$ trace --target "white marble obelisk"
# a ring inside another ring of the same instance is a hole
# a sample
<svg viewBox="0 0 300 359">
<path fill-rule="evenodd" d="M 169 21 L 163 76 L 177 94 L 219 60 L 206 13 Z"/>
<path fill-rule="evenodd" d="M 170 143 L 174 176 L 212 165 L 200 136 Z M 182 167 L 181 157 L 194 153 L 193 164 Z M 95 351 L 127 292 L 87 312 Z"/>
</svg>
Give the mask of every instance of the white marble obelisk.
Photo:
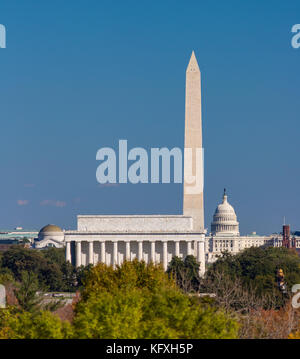
<svg viewBox="0 0 300 359">
<path fill-rule="evenodd" d="M 185 143 L 184 166 L 184 189 L 183 214 L 189 216 L 193 216 L 193 227 L 196 232 L 204 232 L 204 218 L 203 195 L 203 167 L 202 130 L 201 99 L 201 79 L 200 70 L 193 50 L 186 72 L 186 92 L 185 115 Z"/>
</svg>

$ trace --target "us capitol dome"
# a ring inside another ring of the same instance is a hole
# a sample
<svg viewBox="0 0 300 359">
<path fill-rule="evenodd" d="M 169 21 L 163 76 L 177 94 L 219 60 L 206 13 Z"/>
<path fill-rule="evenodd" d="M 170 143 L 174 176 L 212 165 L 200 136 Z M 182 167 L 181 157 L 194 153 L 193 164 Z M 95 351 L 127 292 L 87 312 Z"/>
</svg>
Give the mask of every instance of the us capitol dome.
<svg viewBox="0 0 300 359">
<path fill-rule="evenodd" d="M 227 199 L 226 190 L 224 189 L 223 199 L 222 203 L 218 205 L 215 211 L 211 225 L 211 233 L 213 236 L 217 235 L 239 236 L 239 222 L 237 221 L 237 217 L 234 208 L 229 204 Z"/>
</svg>

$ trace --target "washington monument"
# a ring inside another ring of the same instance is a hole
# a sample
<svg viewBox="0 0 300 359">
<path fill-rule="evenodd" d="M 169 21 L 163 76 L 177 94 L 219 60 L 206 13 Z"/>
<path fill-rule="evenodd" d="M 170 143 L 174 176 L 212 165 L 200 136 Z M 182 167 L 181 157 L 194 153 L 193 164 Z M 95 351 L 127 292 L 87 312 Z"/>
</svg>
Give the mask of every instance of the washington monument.
<svg viewBox="0 0 300 359">
<path fill-rule="evenodd" d="M 202 149 L 202 127 L 201 102 L 201 85 L 200 70 L 193 50 L 186 72 L 186 82 L 185 117 L 185 149 L 191 149 L 192 153 L 192 157 L 190 162 L 185 153 L 184 168 L 184 174 L 188 169 L 196 177 L 196 167 L 200 172 L 203 179 L 203 163 L 202 150 L 201 151 L 201 156 L 196 156 L 196 152 Z M 185 180 L 184 185 L 183 214 L 193 218 L 193 225 L 194 231 L 202 232 L 204 229 L 204 218 L 203 195 L 203 187 L 200 193 L 191 193 L 189 189 L 190 187 Z"/>
</svg>

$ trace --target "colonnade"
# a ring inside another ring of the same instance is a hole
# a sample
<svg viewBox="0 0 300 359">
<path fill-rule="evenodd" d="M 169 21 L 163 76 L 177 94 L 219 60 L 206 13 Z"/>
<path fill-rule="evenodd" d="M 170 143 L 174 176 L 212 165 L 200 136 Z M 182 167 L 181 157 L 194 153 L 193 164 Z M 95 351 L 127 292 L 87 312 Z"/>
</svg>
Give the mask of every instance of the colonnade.
<svg viewBox="0 0 300 359">
<path fill-rule="evenodd" d="M 100 262 L 104 263 L 108 265 L 112 264 L 114 267 L 121 264 L 124 259 L 129 261 L 136 257 L 139 261 L 143 260 L 154 263 L 158 262 L 157 257 L 163 265 L 163 267 L 166 271 L 169 262 L 173 256 L 182 257 L 189 255 L 194 255 L 201 266 L 200 271 L 202 274 L 205 270 L 205 254 L 204 239 L 200 240 L 186 240 L 182 241 L 178 240 L 152 240 L 130 240 L 126 241 L 118 240 L 105 240 L 101 241 L 97 240 L 91 240 L 87 239 L 83 240 L 76 239 L 75 241 L 66 241 L 66 261 L 73 262 L 78 267 L 82 265 L 93 264 Z M 87 255 L 83 264 L 82 256 L 83 250 L 82 242 L 88 243 Z M 113 245 L 112 250 L 112 257 L 108 259 L 107 252 L 107 244 Z M 150 254 L 149 252 L 145 255 L 144 243 L 150 244 Z M 75 242 L 75 251 L 73 251 L 76 257 L 72 259 L 71 242 Z M 100 243 L 100 252 L 98 249 L 96 261 L 94 255 L 96 243 L 98 248 Z M 132 249 L 132 244 L 134 244 L 136 249 L 134 252 Z M 168 243 L 174 243 L 171 247 Z M 123 248 L 119 248 L 121 243 Z M 125 244 L 125 251 L 124 248 L 124 242 Z"/>
</svg>

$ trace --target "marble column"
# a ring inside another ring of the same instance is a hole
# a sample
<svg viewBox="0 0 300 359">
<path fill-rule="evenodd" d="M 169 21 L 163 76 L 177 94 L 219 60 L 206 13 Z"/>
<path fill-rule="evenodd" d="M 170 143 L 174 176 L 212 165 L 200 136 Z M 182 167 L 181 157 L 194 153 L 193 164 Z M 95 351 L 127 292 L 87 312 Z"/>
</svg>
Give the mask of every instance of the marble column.
<svg viewBox="0 0 300 359">
<path fill-rule="evenodd" d="M 143 243 L 142 241 L 138 241 L 138 260 L 141 261 L 143 260 Z"/>
<path fill-rule="evenodd" d="M 200 263 L 201 259 L 201 244 L 198 240 L 197 245 L 197 262 Z"/>
<path fill-rule="evenodd" d="M 89 247 L 89 264 L 94 264 L 94 252 L 93 245 L 93 241 L 89 241 L 88 243 Z"/>
<path fill-rule="evenodd" d="M 164 243 L 163 241 L 163 266 L 164 270 L 167 270 L 168 260 L 167 244 L 168 244 L 166 240 Z"/>
<path fill-rule="evenodd" d="M 105 243 L 103 240 L 101 243 L 101 262 L 105 264 L 106 264 L 106 252 L 105 254 L 106 248 Z"/>
<path fill-rule="evenodd" d="M 199 272 L 200 276 L 203 276 L 205 273 L 205 243 L 203 238 L 202 240 L 198 241 L 197 244 L 197 260 L 200 264 L 200 267 Z"/>
<path fill-rule="evenodd" d="M 187 244 L 187 255 L 191 255 L 191 241 L 188 241 Z"/>
<path fill-rule="evenodd" d="M 180 255 L 180 243 L 181 242 L 177 241 L 175 243 L 175 256 L 179 257 Z"/>
<path fill-rule="evenodd" d="M 156 258 L 155 253 L 155 241 L 151 241 L 151 260 L 154 264 L 155 262 L 155 256 Z"/>
<path fill-rule="evenodd" d="M 70 242 L 66 242 L 66 261 L 71 263 L 71 244 Z"/>
<path fill-rule="evenodd" d="M 79 241 L 77 242 L 76 243 L 76 267 L 82 266 L 81 265 L 81 242 Z"/>
<path fill-rule="evenodd" d="M 113 256 L 112 263 L 114 268 L 115 268 L 117 263 L 118 263 L 118 243 L 119 242 L 115 241 L 113 243 Z"/>
<path fill-rule="evenodd" d="M 131 257 L 130 248 L 130 241 L 127 241 L 126 244 L 126 257 L 125 257 L 127 261 L 130 261 Z"/>
</svg>

